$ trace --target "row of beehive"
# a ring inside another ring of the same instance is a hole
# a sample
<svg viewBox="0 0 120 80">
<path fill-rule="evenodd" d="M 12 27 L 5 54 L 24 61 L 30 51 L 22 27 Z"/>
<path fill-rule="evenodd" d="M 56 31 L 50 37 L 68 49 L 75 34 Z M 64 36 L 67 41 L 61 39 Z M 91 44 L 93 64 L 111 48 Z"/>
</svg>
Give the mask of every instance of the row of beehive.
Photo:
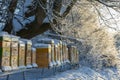
<svg viewBox="0 0 120 80">
<path fill-rule="evenodd" d="M 24 68 L 28 68 L 37 67 L 36 60 L 36 51 L 35 53 L 36 49 L 34 48 L 32 48 L 32 42 L 30 40 L 20 39 L 20 38 L 16 36 L 10 35 L 9 34 L 5 32 L 1 32 L 0 35 L 0 66 L 2 71 L 8 71 L 18 69 Z"/>
<path fill-rule="evenodd" d="M 63 42 L 58 40 L 46 39 L 41 39 L 39 40 L 38 41 L 36 45 L 35 43 L 36 51 L 37 54 L 36 55 L 36 60 L 38 67 L 43 68 L 48 68 L 56 66 L 60 66 L 64 64 L 69 63 L 75 65 L 73 64 L 78 64 L 79 62 L 79 54 L 77 49 L 76 46 L 71 45 L 67 45 L 67 44 Z"/>
</svg>

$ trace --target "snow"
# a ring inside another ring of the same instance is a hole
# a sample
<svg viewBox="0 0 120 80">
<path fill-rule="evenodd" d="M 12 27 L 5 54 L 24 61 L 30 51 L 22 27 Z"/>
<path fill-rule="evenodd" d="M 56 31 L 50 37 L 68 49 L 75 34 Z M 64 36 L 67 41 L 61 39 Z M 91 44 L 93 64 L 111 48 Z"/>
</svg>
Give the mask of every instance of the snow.
<svg viewBox="0 0 120 80">
<path fill-rule="evenodd" d="M 37 48 L 32 48 L 32 52 L 33 50 L 35 53 L 36 49 Z"/>
<path fill-rule="evenodd" d="M 46 17 L 43 21 L 43 23 L 50 23 L 49 17 Z"/>
<path fill-rule="evenodd" d="M 19 8 L 18 10 L 17 8 L 14 13 L 17 14 L 20 12 Z"/>
<path fill-rule="evenodd" d="M 29 10 L 28 9 L 27 7 L 33 4 L 32 3 L 33 0 L 25 0 L 24 6 L 24 10 L 25 12 Z"/>
<path fill-rule="evenodd" d="M 42 22 L 44 23 L 44 21 L 47 22 L 50 21 L 48 22 L 53 22 L 53 2 L 54 4 L 53 0 L 47 0 L 47 3 L 50 3 L 48 4 L 46 4 L 46 10 L 47 8 L 46 14 L 47 16 L 45 20 Z"/>
<path fill-rule="evenodd" d="M 70 6 L 71 0 L 63 0 L 62 2 L 62 6 L 60 10 L 60 15 L 64 15 L 63 14 L 66 10 L 68 6 L 69 4 Z"/>
<path fill-rule="evenodd" d="M 66 11 L 67 7 L 68 6 L 62 6 L 60 11 L 60 15 L 64 15 L 62 14 Z"/>
<path fill-rule="evenodd" d="M 38 41 L 36 42 L 41 43 L 48 43 L 49 44 L 54 43 L 54 40 L 53 39 L 49 39 L 45 38 L 47 39 L 38 39 Z"/>
<path fill-rule="evenodd" d="M 7 18 L 7 9 L 9 5 L 8 3 L 10 3 L 12 1 L 10 0 L 6 1 L 5 2 L 3 1 L 0 2 L 0 15 L 1 13 L 0 18 L 1 22 L 0 23 L 0 31 L 2 31 L 5 26 L 5 25 Z M 4 4 L 3 5 L 3 3 L 4 3 Z"/>
<path fill-rule="evenodd" d="M 37 47 L 42 48 L 51 48 L 51 45 L 49 44 L 34 44 L 34 47 L 39 48 Z"/>
<path fill-rule="evenodd" d="M 96 71 L 88 67 L 82 66 L 78 69 L 76 69 L 68 70 L 64 72 L 58 73 L 55 75 L 51 76 L 48 78 L 38 79 L 41 80 L 120 80 L 120 76 L 118 74 L 115 68 L 106 68 L 100 71 Z"/>
<path fill-rule="evenodd" d="M 24 26 L 27 24 L 31 23 L 33 21 L 35 20 L 35 15 L 27 18 L 27 19 L 25 18 L 24 14 L 25 14 L 25 12 L 27 12 L 28 11 L 28 6 L 32 5 L 32 2 L 33 0 L 25 0 L 24 5 L 23 5 L 23 1 L 20 2 L 17 4 L 17 8 L 15 9 L 15 13 L 14 14 L 15 14 L 14 19 L 13 20 L 14 29 L 13 30 L 14 32 L 17 32 L 20 31 L 21 29 L 25 28 Z M 16 19 L 16 18 L 18 18 Z M 18 20 L 17 20 L 18 19 Z"/>
<path fill-rule="evenodd" d="M 2 31 L 3 27 L 4 29 L 5 24 L 6 23 L 0 23 L 0 31 Z"/>
<path fill-rule="evenodd" d="M 99 17 L 100 21 L 100 26 L 106 26 L 107 24 L 107 31 L 111 33 L 115 33 L 115 32 L 120 30 L 120 25 L 119 27 L 120 23 L 120 15 L 119 11 L 117 11 L 114 9 L 109 7 L 103 6 L 105 5 L 100 5 L 98 8 L 99 11 L 103 19 L 100 18 Z M 105 21 L 106 25 L 104 24 L 103 20 Z"/>
</svg>

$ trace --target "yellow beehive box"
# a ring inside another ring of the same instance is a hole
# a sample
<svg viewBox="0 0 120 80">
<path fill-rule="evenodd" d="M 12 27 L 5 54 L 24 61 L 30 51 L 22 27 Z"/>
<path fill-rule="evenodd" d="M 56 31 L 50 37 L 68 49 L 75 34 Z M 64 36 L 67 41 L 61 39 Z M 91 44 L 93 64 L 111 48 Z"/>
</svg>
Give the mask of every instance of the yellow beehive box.
<svg viewBox="0 0 120 80">
<path fill-rule="evenodd" d="M 37 44 L 35 45 L 36 49 L 36 62 L 39 68 L 49 68 L 54 66 L 50 64 L 53 62 L 51 60 L 51 52 L 52 48 L 51 50 L 51 45 L 47 44 Z"/>
<path fill-rule="evenodd" d="M 3 71 L 7 71 L 11 70 L 10 63 L 10 44 L 11 42 L 10 35 L 9 35 L 5 32 L 1 32 L 0 35 L 0 60 L 1 58 L 0 63 L 1 68 Z"/>
<path fill-rule="evenodd" d="M 18 43 L 19 37 L 11 35 L 11 55 L 10 53 L 11 57 L 10 64 L 12 69 L 14 69 L 12 70 L 18 69 Z"/>
<path fill-rule="evenodd" d="M 54 54 L 54 40 L 52 39 L 39 39 L 38 41 L 39 43 L 50 44 L 51 46 L 51 58 L 52 64 L 50 65 L 56 66 L 58 64 L 53 60 L 55 60 L 54 57 L 55 59 Z"/>
<path fill-rule="evenodd" d="M 32 41 L 30 40 L 22 39 L 25 43 L 25 64 L 26 68 L 32 68 L 32 61 L 31 63 L 32 59 Z"/>
<path fill-rule="evenodd" d="M 18 53 L 18 63 L 19 69 L 23 69 L 26 68 L 25 65 L 25 43 L 23 41 L 19 40 L 19 44 Z"/>
<path fill-rule="evenodd" d="M 39 66 L 36 64 L 36 48 L 32 48 L 32 65 L 34 68 Z"/>
</svg>

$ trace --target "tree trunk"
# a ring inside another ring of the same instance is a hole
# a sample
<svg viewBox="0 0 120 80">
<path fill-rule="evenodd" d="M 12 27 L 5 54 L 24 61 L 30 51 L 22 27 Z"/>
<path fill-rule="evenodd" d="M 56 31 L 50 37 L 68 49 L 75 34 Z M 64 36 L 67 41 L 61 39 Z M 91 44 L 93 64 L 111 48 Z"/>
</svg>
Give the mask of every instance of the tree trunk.
<svg viewBox="0 0 120 80">
<path fill-rule="evenodd" d="M 12 22 L 14 14 L 14 12 L 16 8 L 18 0 L 12 0 L 9 7 L 8 8 L 9 12 L 8 10 L 8 15 L 9 19 L 8 19 L 4 29 L 3 30 L 3 31 L 7 31 L 8 33 L 12 33 L 11 32 L 13 28 Z"/>
</svg>

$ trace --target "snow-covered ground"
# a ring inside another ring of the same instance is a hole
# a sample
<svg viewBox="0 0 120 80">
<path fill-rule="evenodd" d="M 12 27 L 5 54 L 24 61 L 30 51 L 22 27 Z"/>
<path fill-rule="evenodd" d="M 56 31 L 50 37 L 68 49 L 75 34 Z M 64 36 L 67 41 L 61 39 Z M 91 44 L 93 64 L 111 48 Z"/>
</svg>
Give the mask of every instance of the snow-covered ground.
<svg viewBox="0 0 120 80">
<path fill-rule="evenodd" d="M 118 70 L 114 68 L 106 68 L 102 70 L 96 71 L 88 67 L 82 66 L 81 66 L 77 69 L 73 69 L 69 70 L 69 69 L 61 72 L 60 70 L 59 72 L 60 68 L 56 70 L 58 71 L 54 72 L 53 69 L 46 69 L 45 68 L 43 73 L 42 71 L 43 69 L 35 69 L 29 70 L 25 72 L 24 71 L 24 76 L 23 73 L 23 72 L 15 74 L 9 75 L 9 79 L 3 76 L 4 77 L 0 77 L 0 80 L 16 80 L 16 76 L 17 76 L 17 80 L 120 80 L 119 70 Z"/>
<path fill-rule="evenodd" d="M 102 71 L 97 72 L 94 70 L 88 67 L 80 67 L 79 69 L 73 70 L 69 70 L 55 75 L 48 78 L 44 78 L 41 80 L 120 80 L 120 76 L 118 76 L 118 73 L 116 69 L 112 68 L 113 69 L 107 69 L 109 68 L 105 69 L 101 70 Z"/>
</svg>

